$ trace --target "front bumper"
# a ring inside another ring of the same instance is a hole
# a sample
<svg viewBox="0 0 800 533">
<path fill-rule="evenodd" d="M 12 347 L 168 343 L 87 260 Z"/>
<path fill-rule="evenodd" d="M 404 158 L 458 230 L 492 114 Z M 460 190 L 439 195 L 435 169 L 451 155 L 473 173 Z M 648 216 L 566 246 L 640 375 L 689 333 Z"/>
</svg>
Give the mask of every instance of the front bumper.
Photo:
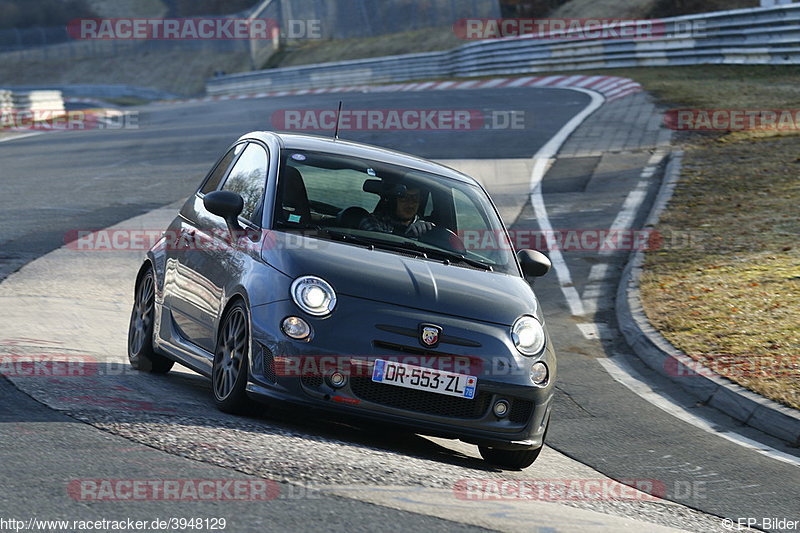
<svg viewBox="0 0 800 533">
<path fill-rule="evenodd" d="M 248 392 L 255 399 L 263 401 L 275 400 L 350 417 L 399 426 L 418 433 L 457 439 L 476 444 L 508 449 L 539 448 L 549 420 L 556 376 L 556 359 L 549 341 L 542 355 L 532 358 L 519 355 L 511 343 L 508 327 L 343 296 L 333 314 L 321 319 L 304 315 L 290 300 L 252 307 L 253 345 Z M 475 398 L 468 399 L 371 382 L 371 361 L 377 358 L 399 360 L 404 363 L 476 375 L 478 382 Z M 291 315 L 301 316 L 311 324 L 314 334 L 309 342 L 293 341 L 280 332 L 280 320 Z M 416 334 L 421 323 L 431 323 L 442 327 L 442 340 L 436 348 L 424 348 Z M 534 361 L 545 361 L 550 372 L 549 382 L 543 387 L 532 386 L 528 371 Z M 327 378 L 333 365 L 304 365 L 296 362 L 333 361 L 349 377 L 343 387 L 335 388 Z M 499 417 L 492 412 L 493 404 L 502 399 L 510 404 L 507 416 Z"/>
</svg>

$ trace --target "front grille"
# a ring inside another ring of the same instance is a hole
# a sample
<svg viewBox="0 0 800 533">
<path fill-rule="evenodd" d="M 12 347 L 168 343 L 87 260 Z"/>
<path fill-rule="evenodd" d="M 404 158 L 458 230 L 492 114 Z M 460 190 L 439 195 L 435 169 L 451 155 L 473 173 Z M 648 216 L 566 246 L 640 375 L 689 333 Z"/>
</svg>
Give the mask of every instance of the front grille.
<svg viewBox="0 0 800 533">
<path fill-rule="evenodd" d="M 275 370 L 273 355 L 269 349 L 262 345 L 261 347 L 263 366 L 263 371 L 264 375 L 267 379 L 273 383 L 277 382 L 277 378 Z"/>
<path fill-rule="evenodd" d="M 394 343 L 378 340 L 374 340 L 372 343 L 375 348 L 394 351 L 404 353 L 427 356 L 458 357 L 446 353 L 430 350 L 415 346 L 411 346 Z"/>
<path fill-rule="evenodd" d="M 355 395 L 363 400 L 399 409 L 418 412 L 440 416 L 465 419 L 477 419 L 483 417 L 489 407 L 491 395 L 479 391 L 474 399 L 466 399 L 429 392 L 373 382 L 370 378 L 352 378 L 351 383 L 351 389 Z"/>
<path fill-rule="evenodd" d="M 533 404 L 531 401 L 518 399 L 511 400 L 511 406 L 509 414 L 509 421 L 516 423 L 527 423 L 533 409 Z"/>
<path fill-rule="evenodd" d="M 302 384 L 308 388 L 318 389 L 322 386 L 323 382 L 323 378 L 321 376 L 307 375 L 309 376 L 303 375 L 301 379 Z"/>
</svg>

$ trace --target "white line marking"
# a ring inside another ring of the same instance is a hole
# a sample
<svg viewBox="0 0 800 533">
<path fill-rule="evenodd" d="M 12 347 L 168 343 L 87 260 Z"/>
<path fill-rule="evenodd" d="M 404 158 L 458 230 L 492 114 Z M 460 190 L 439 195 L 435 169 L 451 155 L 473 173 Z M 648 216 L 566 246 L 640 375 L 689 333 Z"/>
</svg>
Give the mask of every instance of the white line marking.
<svg viewBox="0 0 800 533">
<path fill-rule="evenodd" d="M 0 143 L 5 142 L 6 142 L 18 139 L 30 137 L 43 134 L 45 132 L 32 132 L 30 133 L 15 135 L 10 137 L 0 138 Z"/>
<path fill-rule="evenodd" d="M 655 164 L 664 157 L 664 152 L 658 151 L 652 155 L 648 162 L 648 166 L 644 168 L 640 176 L 640 180 L 634 189 L 630 191 L 625 200 L 620 211 L 610 226 L 611 231 L 620 231 L 630 228 L 642 203 L 646 197 L 647 187 L 647 179 L 653 176 L 656 169 Z M 605 249 L 598 252 L 602 256 L 606 256 L 611 254 L 616 250 L 610 249 Z"/>
<path fill-rule="evenodd" d="M 587 323 L 575 324 L 581 331 L 585 338 L 592 340 L 609 339 L 614 337 L 614 334 L 606 323 L 597 323 L 591 322 L 593 323 Z"/>
<path fill-rule="evenodd" d="M 585 305 L 585 300 L 590 299 L 597 300 L 597 299 L 603 291 L 603 287 L 596 285 L 590 285 L 586 287 L 585 286 L 582 296 Z"/>
<path fill-rule="evenodd" d="M 540 230 L 546 234 L 552 234 L 553 228 L 548 216 L 542 195 L 541 186 L 542 179 L 554 160 L 553 158 L 566 140 L 587 118 L 603 104 L 605 100 L 602 95 L 594 91 L 578 88 L 567 88 L 589 95 L 591 99 L 589 104 L 558 131 L 533 157 L 533 165 L 530 183 L 530 196 L 532 205 Z M 566 299 L 572 315 L 579 316 L 584 315 L 585 311 L 581 299 L 573 285 L 571 275 L 561 252 L 557 249 L 550 251 L 549 257 L 557 275 L 562 292 Z"/>
<path fill-rule="evenodd" d="M 587 324 L 576 324 L 576 325 L 586 339 L 593 339 L 595 340 L 599 339 L 599 331 L 594 323 L 589 323 Z"/>
<path fill-rule="evenodd" d="M 612 223 L 610 227 L 611 232 L 628 229 L 631 225 L 640 207 L 646 196 L 647 181 L 639 181 L 634 189 L 629 192 L 623 204 L 621 209 Z M 608 255 L 614 252 L 613 248 L 611 249 L 603 249 L 599 251 L 600 255 Z"/>
<path fill-rule="evenodd" d="M 800 468 L 800 460 L 796 457 L 738 434 L 726 431 L 718 431 L 714 429 L 714 425 L 703 418 L 692 413 L 666 396 L 655 391 L 646 383 L 638 377 L 638 373 L 629 366 L 627 362 L 618 357 L 613 359 L 601 358 L 597 360 L 614 380 L 620 383 L 642 398 L 671 415 L 702 430 L 712 433 L 741 446 L 750 449 L 774 459 L 785 462 Z"/>
<path fill-rule="evenodd" d="M 599 263 L 592 266 L 588 278 L 588 282 L 600 282 L 604 280 L 608 269 L 608 263 Z"/>
</svg>

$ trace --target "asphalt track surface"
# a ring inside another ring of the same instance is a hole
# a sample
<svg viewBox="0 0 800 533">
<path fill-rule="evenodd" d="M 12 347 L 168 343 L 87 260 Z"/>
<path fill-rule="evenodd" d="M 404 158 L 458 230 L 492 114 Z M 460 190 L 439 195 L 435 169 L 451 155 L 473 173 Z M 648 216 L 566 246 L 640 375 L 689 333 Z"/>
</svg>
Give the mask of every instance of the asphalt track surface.
<svg viewBox="0 0 800 533">
<path fill-rule="evenodd" d="M 269 128 L 271 112 L 281 109 L 334 108 L 339 100 L 334 94 L 261 100 L 151 106 L 143 109 L 138 130 L 49 134 L 0 143 L 0 280 L 30 261 L 62 245 L 69 230 L 102 228 L 186 197 L 226 146 L 245 131 Z M 638 366 L 615 331 L 611 308 L 600 306 L 589 319 L 573 317 L 553 275 L 535 285 L 559 356 L 559 394 L 547 445 L 615 479 L 655 479 L 667 488 L 667 498 L 720 517 L 771 517 L 800 518 L 800 505 L 796 496 L 800 475 L 798 468 L 757 453 L 687 424 L 643 400 L 612 379 L 597 360 L 617 357 Z M 147 448 L 116 436 L 104 434 L 38 404 L 3 380 L 0 384 L 0 436 L 4 483 L 1 490 L 4 509 L 43 510 L 56 498 L 63 499 L 63 485 L 50 485 L 48 490 L 31 491 L 30 480 L 47 480 L 54 472 L 63 480 L 84 477 L 155 477 L 145 457 Z M 346 95 L 346 106 L 363 109 L 464 109 L 524 111 L 525 130 L 449 132 L 348 132 L 342 137 L 382 145 L 434 159 L 528 159 L 589 101 L 588 96 L 573 91 L 537 89 L 495 90 Z M 269 515 L 271 528 L 335 529 L 360 522 L 366 531 L 378 524 L 403 524 L 402 530 L 465 529 L 466 525 L 326 495 L 307 505 L 278 499 L 268 510 L 237 503 L 215 504 L 257 529 Z M 647 161 L 634 158 L 618 167 L 613 180 L 590 187 L 573 173 L 555 168 L 544 179 L 544 199 L 554 228 L 608 228 Z M 294 433 L 333 437 L 463 466 L 464 458 L 430 446 L 430 441 L 409 437 L 384 437 L 381 433 L 287 420 L 280 420 Z M 201 411 L 209 407 L 207 385 L 180 373 L 168 387 L 145 376 L 125 376 L 154 394 L 185 396 Z M 158 467 L 159 474 L 203 478 L 236 477 L 237 472 L 178 457 L 167 457 Z M 127 503 L 114 508 L 119 516 L 189 515 L 199 507 L 177 508 L 148 501 L 148 506 Z M 577 290 L 587 287 L 596 253 L 564 253 Z M 609 266 L 603 297 L 609 298 L 626 255 L 620 252 L 603 259 Z M 576 325 L 586 322 L 605 325 L 603 339 L 586 338 Z M 529 204 L 514 223 L 516 229 L 538 229 Z M 655 387 L 686 405 L 674 387 L 648 375 Z M 724 417 L 687 405 L 711 416 L 722 428 L 731 424 Z M 89 514 L 104 515 L 97 505 L 81 505 Z M 214 505 L 203 504 L 202 516 L 214 516 Z M 0 337 L 25 337 L 24 331 L 4 332 Z M 776 446 L 780 445 L 752 431 L 750 436 Z M 548 456 L 544 455 L 526 472 L 530 475 Z M 482 472 L 476 461 L 466 460 L 466 467 Z M 647 192 L 651 199 L 658 182 L 654 179 Z"/>
</svg>

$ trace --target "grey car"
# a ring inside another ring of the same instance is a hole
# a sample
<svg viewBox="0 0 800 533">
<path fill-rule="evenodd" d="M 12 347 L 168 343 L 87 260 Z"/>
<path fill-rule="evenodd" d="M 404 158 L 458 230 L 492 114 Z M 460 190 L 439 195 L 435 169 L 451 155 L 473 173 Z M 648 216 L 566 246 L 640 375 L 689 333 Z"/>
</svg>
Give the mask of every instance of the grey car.
<svg viewBox="0 0 800 533">
<path fill-rule="evenodd" d="M 176 361 L 210 378 L 215 402 L 222 411 L 237 413 L 278 404 L 300 410 L 319 410 L 475 444 L 486 461 L 510 469 L 530 466 L 541 451 L 549 421 L 557 373 L 556 358 L 530 278 L 546 274 L 550 261 L 537 250 L 513 250 L 506 230 L 487 193 L 475 179 L 431 161 L 369 145 L 308 135 L 255 132 L 240 137 L 221 157 L 146 257 L 137 275 L 128 346 L 130 363 L 139 370 L 166 373 Z"/>
</svg>

